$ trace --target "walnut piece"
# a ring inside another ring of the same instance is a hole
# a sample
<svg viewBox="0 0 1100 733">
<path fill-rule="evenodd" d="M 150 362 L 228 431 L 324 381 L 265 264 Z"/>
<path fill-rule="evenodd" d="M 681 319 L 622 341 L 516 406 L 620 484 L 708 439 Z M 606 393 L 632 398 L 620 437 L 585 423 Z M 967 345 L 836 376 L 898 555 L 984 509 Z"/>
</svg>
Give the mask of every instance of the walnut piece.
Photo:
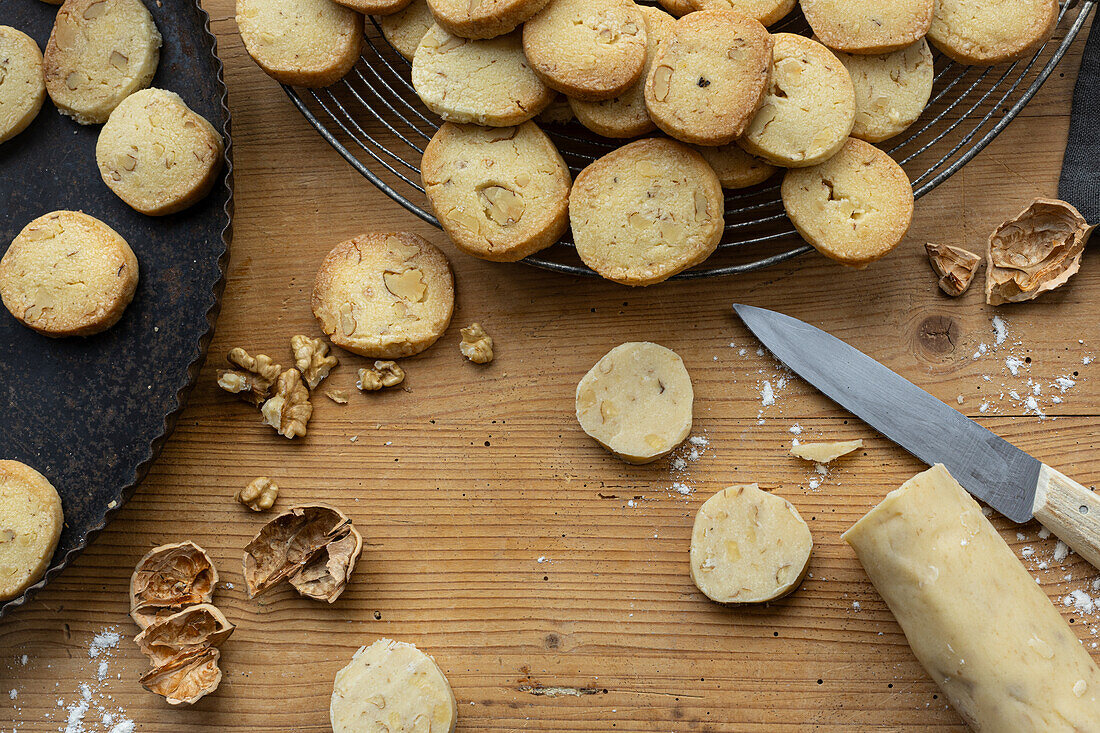
<svg viewBox="0 0 1100 733">
<path fill-rule="evenodd" d="M 218 666 L 220 651 L 214 647 L 207 647 L 177 656 L 165 664 L 154 668 L 140 678 L 141 684 L 148 690 L 164 697 L 170 705 L 191 704 L 216 690 L 222 678 L 221 670 Z"/>
<path fill-rule="evenodd" d="M 247 402 L 259 406 L 269 397 L 271 388 L 282 372 L 281 366 L 265 355 L 250 356 L 243 348 L 232 348 L 227 355 L 227 361 L 240 369 L 219 371 L 218 384 L 224 390 L 236 394 Z"/>
<path fill-rule="evenodd" d="M 307 432 L 307 424 L 312 415 L 313 408 L 308 390 L 297 369 L 288 369 L 279 375 L 275 389 L 275 395 L 263 403 L 261 410 L 264 421 L 280 434 L 289 439 L 305 436 Z"/>
<path fill-rule="evenodd" d="M 291 338 L 291 345 L 294 355 L 296 367 L 311 390 L 315 389 L 329 374 L 334 367 L 338 365 L 338 359 L 333 355 L 329 355 L 329 345 L 319 338 L 312 338 L 302 335 L 298 335 Z"/>
<path fill-rule="evenodd" d="M 932 268 L 939 277 L 938 286 L 947 294 L 954 297 L 960 296 L 968 289 L 981 265 L 983 258 L 975 253 L 955 246 L 926 243 L 926 249 Z"/>
<path fill-rule="evenodd" d="M 244 576 L 249 598 L 268 590 L 284 580 L 288 580 L 303 596 L 334 602 L 343 591 L 362 548 L 362 539 L 346 515 L 332 507 L 317 504 L 295 507 L 269 521 L 245 547 Z"/>
<path fill-rule="evenodd" d="M 237 493 L 236 500 L 243 505 L 256 512 L 263 512 L 272 508 L 278 496 L 279 488 L 269 477 L 258 477 Z"/>
<path fill-rule="evenodd" d="M 988 304 L 993 305 L 1030 300 L 1064 284 L 1079 270 L 1083 250 L 1092 230 L 1076 208 L 1062 201 L 1038 198 L 1015 218 L 1004 223 L 990 235 L 987 263 L 986 299 Z"/>
<path fill-rule="evenodd" d="M 333 389 L 331 390 L 326 390 L 325 395 L 334 402 L 341 405 L 345 405 L 349 402 L 348 391 L 343 389 Z"/>
<path fill-rule="evenodd" d="M 180 655 L 186 655 L 211 646 L 217 647 L 229 638 L 235 628 L 216 607 L 210 604 L 200 604 L 188 607 L 172 615 L 159 619 L 136 636 L 134 640 L 144 654 L 149 658 L 154 668 L 164 665 Z"/>
<path fill-rule="evenodd" d="M 166 617 L 187 606 L 210 602 L 219 575 L 204 549 L 189 541 L 155 547 L 139 561 L 132 576 L 130 586 L 130 614 L 139 627 L 145 629 L 159 618 Z"/>
<path fill-rule="evenodd" d="M 393 361 L 375 361 L 373 368 L 362 368 L 358 370 L 359 378 L 356 387 L 362 391 L 375 391 L 395 386 L 404 381 L 405 373 L 403 369 Z"/>
<path fill-rule="evenodd" d="M 460 349 L 463 355 L 474 363 L 483 364 L 491 362 L 494 358 L 493 347 L 494 343 L 492 338 L 487 334 L 479 323 L 474 323 L 469 326 L 461 329 L 462 339 L 460 345 Z"/>
</svg>

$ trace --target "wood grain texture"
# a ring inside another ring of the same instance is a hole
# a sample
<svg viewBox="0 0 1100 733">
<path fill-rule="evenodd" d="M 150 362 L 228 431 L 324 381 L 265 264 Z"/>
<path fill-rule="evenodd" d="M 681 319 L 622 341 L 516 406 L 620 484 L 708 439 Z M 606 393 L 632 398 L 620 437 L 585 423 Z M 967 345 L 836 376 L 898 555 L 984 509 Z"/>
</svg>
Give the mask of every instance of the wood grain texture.
<svg viewBox="0 0 1100 733">
<path fill-rule="evenodd" d="M 467 258 L 364 181 L 305 123 L 278 87 L 249 61 L 236 34 L 231 0 L 207 0 L 227 68 L 236 144 L 237 218 L 228 287 L 210 358 L 173 437 L 133 500 L 85 554 L 33 602 L 0 624 L 0 694 L 0 730 L 47 731 L 61 729 L 83 681 L 148 732 L 327 731 L 332 678 L 357 648 L 383 635 L 414 643 L 437 658 L 460 700 L 459 731 L 964 731 L 964 726 L 922 670 L 840 533 L 922 465 L 796 379 L 784 383 L 773 406 L 762 405 L 762 384 L 784 379 L 729 310 L 734 300 L 782 310 L 843 337 L 1040 459 L 1091 487 L 1100 475 L 1100 382 L 1083 357 L 1100 351 L 1100 256 L 1090 250 L 1072 283 L 1036 302 L 991 309 L 977 287 L 956 301 L 941 295 L 923 251 L 927 240 L 981 249 L 990 230 L 1037 195 L 1054 195 L 1068 124 L 1069 101 L 1082 43 L 1019 120 L 958 176 L 919 202 L 913 230 L 897 253 L 859 273 L 812 255 L 745 277 L 634 289 Z M 288 359 L 291 335 L 318 333 L 307 302 L 316 266 L 332 246 L 363 231 L 410 229 L 445 247 L 455 267 L 458 299 L 453 325 L 437 346 L 406 362 L 407 388 L 366 395 L 354 392 L 355 370 L 366 361 L 345 353 L 327 385 L 353 391 L 347 407 L 318 396 L 308 438 L 290 443 L 260 423 L 257 411 L 219 391 L 213 381 L 228 349 L 238 345 Z M 223 648 L 224 683 L 217 693 L 189 709 L 171 709 L 136 683 L 144 667 L 127 614 L 127 585 L 133 565 L 152 545 L 191 538 L 211 551 L 225 582 L 214 601 L 239 628 Z M 679 352 L 694 379 L 696 434 L 710 442 L 681 474 L 664 462 L 633 468 L 611 458 L 581 432 L 572 413 L 575 383 L 603 353 L 626 340 L 653 340 Z M 688 579 L 688 545 L 694 511 L 714 490 L 750 480 L 793 501 L 812 528 L 816 545 L 807 582 L 792 595 L 767 607 L 730 609 L 707 602 Z M 278 507 L 320 499 L 348 511 L 366 539 L 363 558 L 344 596 L 331 606 L 306 601 L 285 587 L 258 601 L 246 601 L 241 576 L 241 550 L 265 519 L 235 504 L 233 493 L 257 475 L 269 475 L 283 487 Z M 821 477 L 788 452 L 795 423 L 809 440 L 864 438 L 866 447 Z M 1097 575 L 1074 555 L 1035 573 L 1054 600 Z M 459 328 L 477 320 L 496 338 L 496 360 L 483 368 L 458 354 Z M 124 635 L 101 684 L 87 649 L 93 634 L 115 625 Z M 1012 547 L 1049 558 L 1056 541 L 996 519 Z M 1008 394 L 1029 388 L 1028 377 L 1041 384 L 1043 422 Z M 1094 642 L 1095 620 L 1057 602 L 1083 641 Z M 994 349 L 993 313 L 1007 322 L 1007 341 Z M 1077 384 L 1062 394 L 1052 380 L 1072 374 Z M 92 706 L 85 730 L 107 730 Z M 1007 356 L 1031 360 L 1010 373 Z M 693 487 L 690 496 L 673 491 L 673 481 Z"/>
</svg>

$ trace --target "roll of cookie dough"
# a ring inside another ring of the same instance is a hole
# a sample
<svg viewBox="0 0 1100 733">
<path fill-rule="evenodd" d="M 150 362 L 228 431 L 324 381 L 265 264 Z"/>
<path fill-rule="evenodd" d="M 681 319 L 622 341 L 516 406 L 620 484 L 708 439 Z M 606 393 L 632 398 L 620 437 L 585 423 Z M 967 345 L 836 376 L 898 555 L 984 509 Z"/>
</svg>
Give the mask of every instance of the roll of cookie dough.
<svg viewBox="0 0 1100 733">
<path fill-rule="evenodd" d="M 45 98 L 43 57 L 36 42 L 31 38 L 15 28 L 0 25 L 0 143 L 10 139 L 24 130 L 40 111 Z"/>
<path fill-rule="evenodd" d="M 581 426 L 587 434 L 622 460 L 635 464 L 650 463 L 669 453 L 687 438 L 692 424 L 693 391 L 690 378 L 681 358 L 671 350 L 651 342 L 628 342 L 614 348 L 598 361 L 580 381 L 576 391 L 576 414 Z"/>
<path fill-rule="evenodd" d="M 0 601 L 17 597 L 28 587 L 37 581 L 50 564 L 63 524 L 61 501 L 53 485 L 37 471 L 17 461 L 0 460 Z"/>
<path fill-rule="evenodd" d="M 791 503 L 781 497 L 760 490 L 756 484 L 728 487 L 708 499 L 699 509 L 693 527 L 690 549 L 691 577 L 696 586 L 710 599 L 720 603 L 739 604 L 768 602 L 789 594 L 801 583 L 808 569 L 813 543 L 809 528 Z"/>
<path fill-rule="evenodd" d="M 1043 592 L 971 498 L 941 464 L 919 474 L 891 493 L 843 535 L 899 622 L 916 657 L 974 731 L 1014 733 L 1078 733 L 1100 730 L 1100 670 Z"/>
<path fill-rule="evenodd" d="M 454 731 L 457 719 L 457 703 L 446 677 L 432 658 L 411 644 L 385 639 L 380 639 L 368 647 L 360 647 L 349 664 L 337 673 L 330 705 L 330 721 L 334 733 L 365 733 L 378 731 L 430 733 L 450 733 Z"/>
</svg>

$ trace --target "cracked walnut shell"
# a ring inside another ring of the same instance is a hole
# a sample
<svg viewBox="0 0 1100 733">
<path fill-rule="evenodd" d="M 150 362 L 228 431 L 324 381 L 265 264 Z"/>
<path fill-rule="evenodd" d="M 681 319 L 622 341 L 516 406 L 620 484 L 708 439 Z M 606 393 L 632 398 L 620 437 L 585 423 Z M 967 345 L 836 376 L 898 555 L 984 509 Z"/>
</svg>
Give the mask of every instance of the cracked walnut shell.
<svg viewBox="0 0 1100 733">
<path fill-rule="evenodd" d="M 279 486 L 268 477 L 258 477 L 252 481 L 238 492 L 235 498 L 241 504 L 256 512 L 266 511 L 272 508 L 278 496 Z"/>
<path fill-rule="evenodd" d="M 970 286 L 982 262 L 982 257 L 967 250 L 955 246 L 926 243 L 926 249 L 932 268 L 939 277 L 938 285 L 945 293 L 954 297 L 962 295 Z"/>
<path fill-rule="evenodd" d="M 215 606 L 205 603 L 188 607 L 169 616 L 157 620 L 136 636 L 134 641 L 155 667 L 161 667 L 174 659 L 206 648 L 219 646 L 231 636 L 235 628 Z"/>
<path fill-rule="evenodd" d="M 270 357 L 262 354 L 253 357 L 241 347 L 230 349 L 226 359 L 240 370 L 220 370 L 217 383 L 223 390 L 237 395 L 242 399 L 258 407 L 269 397 L 271 388 L 279 377 L 283 368 Z"/>
<path fill-rule="evenodd" d="M 220 651 L 214 647 L 205 647 L 175 657 L 165 664 L 152 669 L 140 678 L 141 684 L 148 690 L 164 697 L 169 705 L 193 704 L 206 695 L 215 691 L 219 685 L 223 675 L 218 665 Z"/>
<path fill-rule="evenodd" d="M 405 377 L 405 371 L 393 361 L 375 361 L 373 368 L 362 368 L 358 371 L 359 379 L 356 385 L 360 391 L 375 391 L 395 386 L 404 381 Z"/>
<path fill-rule="evenodd" d="M 130 615 L 140 628 L 145 629 L 159 618 L 168 617 L 183 607 L 210 602 L 218 580 L 218 574 L 210 558 L 204 549 L 188 540 L 181 543 L 164 545 L 154 548 L 139 561 L 132 576 L 130 586 Z"/>
<path fill-rule="evenodd" d="M 1081 257 L 1092 230 L 1077 209 L 1064 201 L 1038 198 L 1016 217 L 1000 225 L 990 237 L 987 258 L 986 298 L 988 304 L 993 305 L 1030 300 L 1065 283 L 1079 270 Z"/>
<path fill-rule="evenodd" d="M 300 372 L 296 369 L 288 369 L 279 375 L 275 390 L 276 394 L 265 402 L 261 409 L 264 421 L 280 434 L 289 439 L 306 436 L 307 424 L 312 415 L 313 407 L 309 398 L 309 392 L 302 380 Z"/>
<path fill-rule="evenodd" d="M 487 334 L 479 323 L 474 323 L 469 326 L 461 329 L 462 338 L 460 344 L 460 350 L 465 357 L 474 363 L 483 364 L 491 362 L 494 357 L 493 347 L 494 343 L 492 338 Z"/>
<path fill-rule="evenodd" d="M 316 389 L 319 384 L 328 376 L 332 369 L 338 365 L 338 360 L 334 355 L 330 355 L 328 344 L 319 338 L 312 338 L 302 335 L 298 335 L 291 338 L 291 345 L 295 359 L 295 364 L 310 390 Z"/>
</svg>

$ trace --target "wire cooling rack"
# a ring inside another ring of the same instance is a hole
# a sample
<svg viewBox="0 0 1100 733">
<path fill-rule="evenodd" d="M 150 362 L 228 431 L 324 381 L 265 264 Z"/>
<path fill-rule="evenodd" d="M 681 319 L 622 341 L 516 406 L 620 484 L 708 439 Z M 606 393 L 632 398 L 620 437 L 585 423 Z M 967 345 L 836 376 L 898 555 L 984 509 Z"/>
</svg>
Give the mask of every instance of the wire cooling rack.
<svg viewBox="0 0 1100 733">
<path fill-rule="evenodd" d="M 367 18 L 363 56 L 350 73 L 339 83 L 324 89 L 298 89 L 283 85 L 286 93 L 310 123 L 363 176 L 405 208 L 428 223 L 439 226 L 426 199 L 419 172 L 422 151 L 441 123 L 419 100 L 410 82 L 411 63 L 398 54 L 385 39 L 375 18 Z M 934 52 L 936 73 L 930 103 L 919 120 L 903 136 L 882 144 L 908 173 L 918 199 L 951 177 L 991 142 L 1029 102 L 1057 66 L 1086 21 L 1097 0 L 1068 0 L 1062 4 L 1054 37 L 1033 56 L 1007 65 L 980 68 L 958 65 L 939 52 Z M 813 250 L 803 242 L 783 212 L 777 176 L 758 186 L 725 193 L 725 232 L 717 251 L 704 264 L 675 276 L 684 279 L 729 275 L 765 268 Z M 541 124 L 558 148 L 574 176 L 590 162 L 626 142 L 603 139 L 576 124 Z M 595 275 L 580 262 L 568 234 L 559 243 L 522 261 L 549 270 L 577 275 Z M 798 11 L 769 30 L 810 34 L 809 25 Z"/>
</svg>

